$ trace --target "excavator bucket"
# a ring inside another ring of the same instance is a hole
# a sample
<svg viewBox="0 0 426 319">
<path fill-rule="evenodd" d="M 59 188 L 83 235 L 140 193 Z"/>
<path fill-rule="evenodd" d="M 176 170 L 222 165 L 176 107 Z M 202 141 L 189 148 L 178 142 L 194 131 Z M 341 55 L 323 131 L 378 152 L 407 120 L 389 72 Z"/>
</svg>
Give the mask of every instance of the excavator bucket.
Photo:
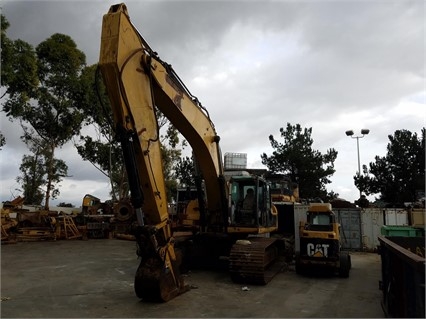
<svg viewBox="0 0 426 319">
<path fill-rule="evenodd" d="M 137 254 L 141 257 L 141 261 L 135 276 L 134 287 L 137 297 L 146 301 L 162 302 L 166 302 L 189 290 L 180 274 L 179 267 L 182 259 L 180 252 L 176 251 L 172 246 L 165 248 L 168 246 L 159 246 L 158 241 L 162 242 L 165 238 L 155 237 L 160 234 L 152 227 L 147 226 L 145 227 L 138 227 L 135 232 L 135 235 L 138 247 Z"/>
<path fill-rule="evenodd" d="M 183 293 L 189 290 L 188 286 L 184 284 L 184 282 L 181 276 L 175 279 L 174 276 L 179 273 L 163 266 L 164 262 L 159 258 L 155 256 L 141 262 L 136 274 L 135 279 L 134 286 L 137 297 L 147 301 L 166 302 Z"/>
</svg>

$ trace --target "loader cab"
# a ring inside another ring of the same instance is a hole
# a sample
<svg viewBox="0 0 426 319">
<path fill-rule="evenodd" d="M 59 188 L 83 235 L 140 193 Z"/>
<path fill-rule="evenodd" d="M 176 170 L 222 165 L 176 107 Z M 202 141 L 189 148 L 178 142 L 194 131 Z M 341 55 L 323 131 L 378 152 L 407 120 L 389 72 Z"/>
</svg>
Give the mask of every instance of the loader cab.
<svg viewBox="0 0 426 319">
<path fill-rule="evenodd" d="M 334 213 L 314 212 L 308 212 L 307 215 L 307 221 L 306 228 L 307 230 L 318 231 L 331 231 L 333 228 L 332 224 L 335 223 L 335 218 Z"/>
<path fill-rule="evenodd" d="M 82 205 L 82 212 L 86 214 L 95 214 L 98 207 L 101 203 L 101 200 L 98 198 L 90 194 L 86 194 L 83 198 Z"/>
<path fill-rule="evenodd" d="M 230 219 L 229 221 L 230 225 L 242 227 L 269 227 L 275 225 L 275 216 L 271 215 L 272 207 L 270 188 L 270 183 L 259 176 L 239 176 L 231 178 L 230 183 L 229 199 Z"/>
<path fill-rule="evenodd" d="M 195 231 L 199 230 L 200 216 L 198 198 L 198 193 L 196 188 L 187 187 L 185 188 L 178 188 L 176 195 L 176 202 L 172 206 L 171 211 L 169 214 L 169 218 L 171 222 L 171 227 L 173 231 Z"/>
<path fill-rule="evenodd" d="M 336 217 L 334 213 L 331 209 L 331 204 L 326 204 L 319 203 L 317 204 L 312 204 L 307 212 L 306 217 L 306 222 L 304 226 L 305 230 L 315 231 L 322 232 L 326 232 L 333 231 L 337 224 L 336 221 Z"/>
</svg>

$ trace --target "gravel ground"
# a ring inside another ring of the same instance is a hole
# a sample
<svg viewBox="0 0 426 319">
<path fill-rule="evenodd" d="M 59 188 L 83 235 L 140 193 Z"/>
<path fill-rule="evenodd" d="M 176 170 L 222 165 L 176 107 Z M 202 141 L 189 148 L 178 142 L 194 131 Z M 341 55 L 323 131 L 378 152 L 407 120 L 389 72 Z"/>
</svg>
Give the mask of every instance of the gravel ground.
<svg viewBox="0 0 426 319">
<path fill-rule="evenodd" d="M 191 317 L 204 318 L 238 318 L 285 318 L 319 317 L 330 318 L 374 318 L 385 317 L 380 305 L 381 293 L 379 286 L 381 271 L 380 255 L 370 253 L 353 253 L 350 277 L 346 279 L 332 276 L 299 276 L 294 271 L 294 265 L 290 265 L 286 270 L 276 275 L 267 286 L 245 286 L 232 283 L 227 272 L 193 270 L 185 276 L 186 282 L 194 288 L 166 303 L 150 303 L 141 301 L 134 295 L 133 284 L 134 275 L 138 265 L 135 242 L 112 239 L 98 240 L 93 239 L 86 241 L 77 240 L 44 242 L 20 242 L 16 244 L 1 245 L 1 318 L 142 318 L 186 318 Z"/>
</svg>

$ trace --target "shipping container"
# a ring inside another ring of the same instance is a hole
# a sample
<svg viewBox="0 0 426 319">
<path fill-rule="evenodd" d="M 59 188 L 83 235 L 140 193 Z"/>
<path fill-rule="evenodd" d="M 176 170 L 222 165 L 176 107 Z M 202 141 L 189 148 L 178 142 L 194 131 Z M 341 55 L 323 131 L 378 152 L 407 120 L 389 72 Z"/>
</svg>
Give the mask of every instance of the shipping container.
<svg viewBox="0 0 426 319">
<path fill-rule="evenodd" d="M 361 214 L 362 236 L 362 243 L 364 251 L 376 251 L 379 244 L 378 237 L 382 235 L 381 230 L 382 226 L 410 226 L 409 221 L 409 217 L 407 209 L 385 208 L 367 208 L 362 210 Z"/>
<path fill-rule="evenodd" d="M 309 205 L 295 205 L 294 208 L 294 214 L 295 240 L 295 250 L 296 252 L 300 252 L 299 227 L 300 221 L 302 221 L 306 222 L 306 213 L 309 209 Z"/>
<path fill-rule="evenodd" d="M 362 246 L 361 217 L 361 208 L 338 208 L 333 210 L 336 215 L 337 219 L 341 226 L 342 248 L 344 250 L 350 250 L 361 251 L 363 247 Z"/>
<path fill-rule="evenodd" d="M 383 213 L 384 215 L 383 209 L 367 208 L 369 209 L 363 209 L 361 213 L 362 237 L 363 250 L 373 252 L 377 250 L 377 248 L 380 244 L 378 238 L 381 234 L 380 232 L 383 225 Z"/>
</svg>

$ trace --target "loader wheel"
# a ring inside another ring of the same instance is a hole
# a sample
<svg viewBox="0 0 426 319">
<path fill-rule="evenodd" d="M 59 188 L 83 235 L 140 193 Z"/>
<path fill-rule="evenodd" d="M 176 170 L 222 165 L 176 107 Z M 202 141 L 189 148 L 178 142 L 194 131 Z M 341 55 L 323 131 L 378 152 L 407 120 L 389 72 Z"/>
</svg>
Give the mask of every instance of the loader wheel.
<svg viewBox="0 0 426 319">
<path fill-rule="evenodd" d="M 347 278 L 349 277 L 349 273 L 351 266 L 351 259 L 350 255 L 346 252 L 341 252 L 340 255 L 340 261 L 339 276 L 343 278 Z"/>
</svg>

